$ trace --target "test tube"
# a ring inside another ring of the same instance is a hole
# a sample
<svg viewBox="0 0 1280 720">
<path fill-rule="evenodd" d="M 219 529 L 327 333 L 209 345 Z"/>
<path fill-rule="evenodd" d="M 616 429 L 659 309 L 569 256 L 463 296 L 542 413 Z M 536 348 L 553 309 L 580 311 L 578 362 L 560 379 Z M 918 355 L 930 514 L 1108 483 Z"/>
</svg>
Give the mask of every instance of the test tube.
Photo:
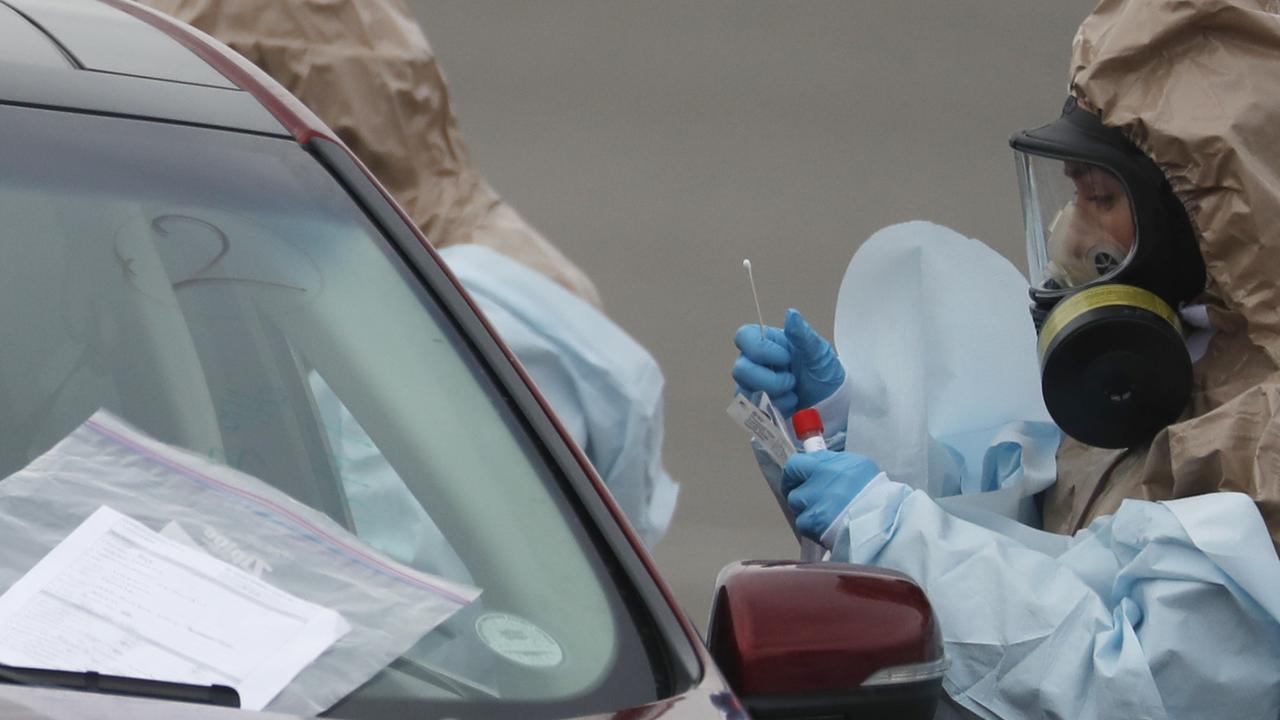
<svg viewBox="0 0 1280 720">
<path fill-rule="evenodd" d="M 804 453 L 809 453 L 827 449 L 824 437 L 824 427 L 819 412 L 812 408 L 797 410 L 792 417 L 792 425 L 797 439 L 801 441 Z M 807 538 L 800 538 L 800 560 L 806 562 L 817 562 L 822 560 L 825 555 L 826 551 L 822 545 Z"/>
</svg>

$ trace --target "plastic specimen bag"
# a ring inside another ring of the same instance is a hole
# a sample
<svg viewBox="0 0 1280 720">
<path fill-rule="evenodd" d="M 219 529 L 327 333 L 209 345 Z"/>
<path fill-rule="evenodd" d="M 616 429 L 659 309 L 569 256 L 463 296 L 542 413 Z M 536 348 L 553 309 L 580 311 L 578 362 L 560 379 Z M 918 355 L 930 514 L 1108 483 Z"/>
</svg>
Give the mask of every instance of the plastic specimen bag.
<svg viewBox="0 0 1280 720">
<path fill-rule="evenodd" d="M 478 597 L 480 590 L 413 570 L 382 555 L 323 514 L 304 505 L 255 478 L 146 437 L 101 410 L 63 440 L 19 472 L 0 482 L 0 535 L 6 551 L 0 559 L 0 589 L 11 586 L 100 506 L 107 505 L 155 530 L 172 534 L 176 526 L 210 554 L 255 574 L 277 588 L 340 613 L 353 628 L 293 680 L 265 709 L 307 715 L 320 713 L 363 684 L 445 620 Z"/>
</svg>

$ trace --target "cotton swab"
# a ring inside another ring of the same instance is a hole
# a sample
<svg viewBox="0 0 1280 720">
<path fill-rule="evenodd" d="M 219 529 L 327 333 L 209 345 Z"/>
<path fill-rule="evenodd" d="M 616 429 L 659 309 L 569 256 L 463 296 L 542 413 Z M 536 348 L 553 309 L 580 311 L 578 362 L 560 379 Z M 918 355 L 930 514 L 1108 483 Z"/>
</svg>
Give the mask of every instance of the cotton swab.
<svg viewBox="0 0 1280 720">
<path fill-rule="evenodd" d="M 761 338 L 765 340 L 766 336 L 765 326 L 752 271 L 751 259 L 747 258 L 742 261 L 742 265 L 746 272 L 748 277 L 758 317 L 760 328 Z"/>
</svg>

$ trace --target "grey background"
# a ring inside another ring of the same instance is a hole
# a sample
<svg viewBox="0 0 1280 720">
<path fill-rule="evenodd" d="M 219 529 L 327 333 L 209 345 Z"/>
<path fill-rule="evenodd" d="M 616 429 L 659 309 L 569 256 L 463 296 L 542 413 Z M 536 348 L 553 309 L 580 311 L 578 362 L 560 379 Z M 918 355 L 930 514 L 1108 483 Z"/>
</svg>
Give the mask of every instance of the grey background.
<svg viewBox="0 0 1280 720">
<path fill-rule="evenodd" d="M 885 225 L 911 219 L 929 219 L 985 241 L 1023 267 L 1025 262 L 1017 187 L 1007 140 L 1011 133 L 1055 118 L 1065 96 L 1071 37 L 1093 4 L 1085 0 L 957 0 L 950 2 L 661 2 L 410 0 L 450 82 L 460 126 L 475 161 L 491 182 L 521 213 L 587 271 L 601 289 L 608 313 L 656 356 L 667 375 L 666 467 L 683 486 L 675 522 L 654 553 L 658 566 L 694 622 L 705 628 L 715 575 L 735 558 L 795 558 L 796 546 L 745 445 L 745 436 L 724 414 L 732 392 L 733 332 L 756 315 L 740 261 L 751 258 L 767 322 L 779 324 L 787 306 L 797 307 L 829 336 L 836 293 L 846 264 L 861 241 Z"/>
</svg>

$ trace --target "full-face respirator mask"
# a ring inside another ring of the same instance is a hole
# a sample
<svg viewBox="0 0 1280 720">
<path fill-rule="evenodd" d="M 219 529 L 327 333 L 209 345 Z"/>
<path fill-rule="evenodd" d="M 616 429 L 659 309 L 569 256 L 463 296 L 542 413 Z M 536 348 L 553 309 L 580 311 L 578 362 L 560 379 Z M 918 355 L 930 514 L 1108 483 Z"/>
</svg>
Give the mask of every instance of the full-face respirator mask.
<svg viewBox="0 0 1280 720">
<path fill-rule="evenodd" d="M 1043 396 L 1049 413 L 1064 432 L 1087 445 L 1122 449 L 1145 442 L 1180 416 L 1188 404 L 1192 380 L 1191 362 L 1176 309 L 1205 289 L 1205 269 L 1188 216 L 1158 166 L 1115 129 L 1104 126 L 1096 115 L 1069 98 L 1059 119 L 1041 128 L 1019 132 L 1009 141 L 1016 154 L 1027 239 L 1032 314 L 1037 330 Z"/>
</svg>

